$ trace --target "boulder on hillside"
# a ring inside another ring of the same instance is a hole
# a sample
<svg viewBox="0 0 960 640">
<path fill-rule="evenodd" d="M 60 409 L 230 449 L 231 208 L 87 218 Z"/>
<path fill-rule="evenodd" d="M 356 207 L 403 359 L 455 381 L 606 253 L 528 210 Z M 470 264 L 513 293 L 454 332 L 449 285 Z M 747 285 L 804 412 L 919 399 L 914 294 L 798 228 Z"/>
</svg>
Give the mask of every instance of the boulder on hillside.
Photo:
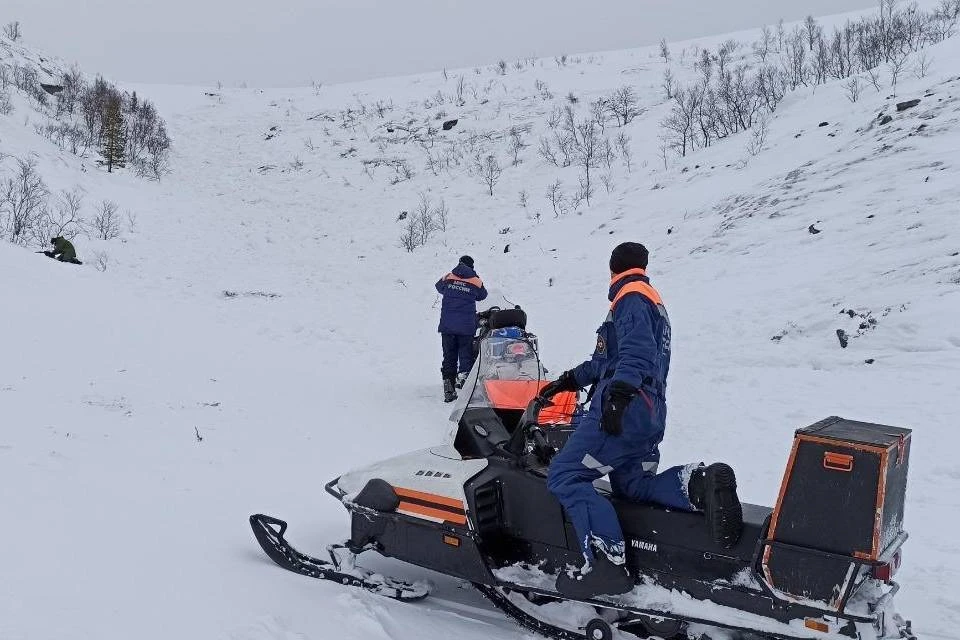
<svg viewBox="0 0 960 640">
<path fill-rule="evenodd" d="M 444 131 L 448 131 L 455 127 L 458 123 L 458 119 L 453 119 L 446 121 L 442 124 L 442 128 Z"/>
<path fill-rule="evenodd" d="M 917 106 L 921 101 L 920 99 L 914 99 L 898 103 L 897 102 L 896 108 L 898 112 L 901 112 Z"/>
</svg>

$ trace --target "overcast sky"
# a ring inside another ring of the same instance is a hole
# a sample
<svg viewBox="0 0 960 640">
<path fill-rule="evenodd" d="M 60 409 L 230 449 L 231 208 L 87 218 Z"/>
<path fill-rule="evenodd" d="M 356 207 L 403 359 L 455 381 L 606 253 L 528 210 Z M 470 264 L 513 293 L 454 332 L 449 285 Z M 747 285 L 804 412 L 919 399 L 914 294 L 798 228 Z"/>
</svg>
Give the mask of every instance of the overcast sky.
<svg viewBox="0 0 960 640">
<path fill-rule="evenodd" d="M 26 41 L 66 60 L 79 62 L 88 73 L 101 72 L 118 81 L 185 84 L 244 83 L 259 87 L 296 86 L 380 77 L 491 63 L 503 59 L 628 48 L 654 43 L 662 37 L 677 40 L 755 27 L 782 17 L 788 20 L 848 11 L 876 4 L 867 0 L 132 0 L 1 0 L 0 21 L 20 20 Z"/>
</svg>

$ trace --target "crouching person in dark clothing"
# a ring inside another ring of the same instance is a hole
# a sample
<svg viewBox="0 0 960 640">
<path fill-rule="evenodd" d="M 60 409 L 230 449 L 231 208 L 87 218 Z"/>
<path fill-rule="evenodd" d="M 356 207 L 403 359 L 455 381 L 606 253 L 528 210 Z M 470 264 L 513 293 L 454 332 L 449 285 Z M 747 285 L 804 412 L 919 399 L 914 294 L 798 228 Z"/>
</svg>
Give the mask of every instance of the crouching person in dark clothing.
<svg viewBox="0 0 960 640">
<path fill-rule="evenodd" d="M 637 243 L 624 243 L 615 248 L 610 258 L 609 313 L 597 333 L 596 349 L 591 359 L 562 375 L 542 391 L 543 396 L 592 386 L 591 403 L 567 443 L 552 461 L 548 472 L 548 487 L 562 505 L 575 528 L 585 557 L 584 567 L 558 575 L 556 586 L 560 594 L 577 599 L 629 591 L 634 583 L 625 566 L 625 541 L 613 503 L 596 492 L 592 482 L 608 474 L 613 492 L 620 497 L 685 511 L 704 511 L 709 532 L 720 549 L 737 543 L 743 523 L 733 470 L 725 464 L 675 466 L 658 473 L 659 443 L 663 440 L 666 420 L 665 392 L 671 352 L 671 327 L 664 303 L 646 275 L 648 249 Z"/>
<path fill-rule="evenodd" d="M 461 256 L 459 263 L 453 270 L 438 281 L 435 286 L 442 297 L 441 313 L 438 331 L 442 337 L 443 357 L 441 371 L 444 388 L 444 402 L 451 402 L 457 398 L 456 385 L 458 374 L 465 376 L 474 364 L 473 339 L 477 328 L 476 303 L 487 298 L 487 292 L 482 281 L 474 270 L 474 260 L 469 256 Z"/>
<path fill-rule="evenodd" d="M 51 239 L 51 243 L 53 246 L 53 250 L 44 252 L 44 254 L 59 261 L 75 264 L 83 264 L 76 258 L 76 251 L 72 243 L 64 237 L 59 236 Z"/>
</svg>

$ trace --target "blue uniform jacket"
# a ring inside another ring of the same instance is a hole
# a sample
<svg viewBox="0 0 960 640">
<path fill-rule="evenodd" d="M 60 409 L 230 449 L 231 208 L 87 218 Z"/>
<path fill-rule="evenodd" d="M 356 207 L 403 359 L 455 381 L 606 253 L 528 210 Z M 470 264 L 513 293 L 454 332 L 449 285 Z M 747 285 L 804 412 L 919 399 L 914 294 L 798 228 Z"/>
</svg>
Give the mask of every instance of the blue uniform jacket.
<svg viewBox="0 0 960 640">
<path fill-rule="evenodd" d="M 613 306 L 605 321 L 597 331 L 597 345 L 592 357 L 573 370 L 580 388 L 595 384 L 589 413 L 600 413 L 605 390 L 613 380 L 622 381 L 646 394 L 645 403 L 658 405 L 664 409 L 657 411 L 660 430 L 665 419 L 664 397 L 670 361 L 671 327 L 665 307 L 642 294 L 632 292 L 625 295 Z M 650 283 L 643 270 L 635 269 L 621 274 L 613 279 L 609 291 L 609 299 L 613 302 L 621 289 L 634 282 Z M 629 429 L 632 414 L 644 404 L 635 400 L 627 410 L 624 428 Z M 652 411 L 653 407 L 641 407 Z"/>
<path fill-rule="evenodd" d="M 441 278 L 435 285 L 437 290 L 442 296 L 440 320 L 438 331 L 443 334 L 464 335 L 473 336 L 477 328 L 476 309 L 476 303 L 485 299 L 488 295 L 483 283 L 474 270 L 461 263 L 450 273 Z"/>
</svg>

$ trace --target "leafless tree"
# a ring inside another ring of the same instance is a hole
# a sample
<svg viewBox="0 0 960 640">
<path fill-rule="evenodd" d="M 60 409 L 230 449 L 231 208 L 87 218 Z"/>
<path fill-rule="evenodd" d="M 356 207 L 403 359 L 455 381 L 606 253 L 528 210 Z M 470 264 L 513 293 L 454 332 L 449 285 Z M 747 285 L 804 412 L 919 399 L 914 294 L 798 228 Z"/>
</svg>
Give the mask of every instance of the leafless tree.
<svg viewBox="0 0 960 640">
<path fill-rule="evenodd" d="M 695 119 L 700 106 L 700 95 L 692 90 L 678 89 L 674 95 L 673 106 L 669 115 L 662 121 L 661 125 L 667 132 L 667 139 L 672 147 L 679 155 L 684 156 L 693 148 Z"/>
<path fill-rule="evenodd" d="M 465 105 L 466 103 L 464 96 L 465 87 L 465 83 L 464 76 L 460 75 L 456 84 L 454 102 L 457 106 L 461 107 Z"/>
<path fill-rule="evenodd" d="M 621 132 L 617 137 L 616 142 L 616 148 L 628 172 L 632 172 L 633 153 L 630 144 L 630 137 Z"/>
<path fill-rule="evenodd" d="M 669 63 L 671 59 L 671 54 L 669 45 L 664 37 L 660 41 L 660 56 L 664 63 Z"/>
<path fill-rule="evenodd" d="M 493 196 L 495 186 L 499 180 L 502 174 L 502 168 L 496 158 L 491 153 L 484 157 L 478 156 L 475 160 L 475 169 L 483 184 L 487 187 L 489 195 Z"/>
<path fill-rule="evenodd" d="M 754 123 L 749 132 L 750 134 L 746 149 L 750 156 L 757 156 L 762 151 L 767 139 L 769 122 L 767 116 L 760 116 Z"/>
<path fill-rule="evenodd" d="M 583 171 L 581 178 L 581 191 L 587 204 L 590 205 L 590 198 L 593 193 L 593 185 L 591 177 L 591 170 L 599 166 L 603 149 L 603 139 L 596 124 L 593 120 L 585 120 L 576 125 L 575 154 L 576 163 Z"/>
<path fill-rule="evenodd" d="M 875 89 L 878 93 L 882 91 L 882 84 L 879 69 L 869 69 L 867 73 L 868 73 L 868 77 L 871 84 Z"/>
<path fill-rule="evenodd" d="M 765 65 L 774 44 L 774 38 L 773 33 L 769 26 L 764 25 L 761 30 L 761 39 L 754 44 L 754 54 L 761 65 Z"/>
<path fill-rule="evenodd" d="M 612 174 L 603 174 L 600 179 L 605 189 L 607 194 L 610 194 L 614 190 L 615 186 L 614 180 Z"/>
<path fill-rule="evenodd" d="M 104 240 L 111 240 L 120 236 L 120 217 L 116 203 L 108 200 L 103 200 L 99 208 L 92 221 L 92 227 L 97 238 Z"/>
<path fill-rule="evenodd" d="M 622 127 L 628 124 L 638 116 L 640 115 L 639 103 L 638 98 L 633 88 L 629 85 L 625 85 L 613 93 L 607 100 L 608 111 L 613 115 L 618 125 Z"/>
<path fill-rule="evenodd" d="M 934 60 L 925 52 L 921 51 L 917 55 L 914 67 L 914 73 L 918 80 L 927 76 Z"/>
<path fill-rule="evenodd" d="M 36 167 L 36 159 L 30 158 L 26 160 L 18 159 L 15 175 L 9 177 L 0 184 L 0 228 L 11 242 L 22 245 L 28 242 L 30 232 L 42 219 L 46 211 L 48 190 Z"/>
<path fill-rule="evenodd" d="M 432 211 L 432 215 L 438 230 L 445 233 L 447 230 L 449 222 L 449 209 L 444 199 L 441 198 L 440 202 L 436 205 Z"/>
<path fill-rule="evenodd" d="M 0 115 L 10 115 L 14 109 L 9 91 L 5 89 L 0 89 Z"/>
<path fill-rule="evenodd" d="M 522 190 L 519 192 L 518 201 L 520 206 L 525 209 L 528 207 L 529 201 L 529 196 L 527 190 Z"/>
<path fill-rule="evenodd" d="M 844 85 L 846 96 L 850 102 L 855 103 L 859 100 L 862 89 L 862 83 L 859 76 L 852 76 Z"/>
<path fill-rule="evenodd" d="M 895 97 L 899 78 L 905 67 L 909 54 L 907 53 L 900 53 L 891 58 L 888 64 L 888 68 L 891 80 L 891 88 Z"/>
<path fill-rule="evenodd" d="M 523 150 L 529 146 L 525 141 L 523 137 L 523 133 L 521 129 L 517 127 L 511 127 L 508 139 L 508 149 L 512 157 L 512 162 L 513 166 L 519 165 L 522 161 L 519 156 Z"/>
<path fill-rule="evenodd" d="M 560 181 L 556 180 L 547 187 L 545 196 L 549 203 L 551 204 L 555 217 L 558 217 L 565 212 L 564 206 L 565 198 L 562 192 L 562 186 Z"/>
<path fill-rule="evenodd" d="M 661 85 L 664 95 L 667 100 L 673 99 L 673 95 L 675 88 L 675 80 L 674 75 L 671 69 L 667 68 L 664 72 Z"/>
<path fill-rule="evenodd" d="M 6 37 L 13 42 L 18 41 L 22 35 L 19 21 L 12 21 L 3 26 L 3 32 Z"/>
</svg>

